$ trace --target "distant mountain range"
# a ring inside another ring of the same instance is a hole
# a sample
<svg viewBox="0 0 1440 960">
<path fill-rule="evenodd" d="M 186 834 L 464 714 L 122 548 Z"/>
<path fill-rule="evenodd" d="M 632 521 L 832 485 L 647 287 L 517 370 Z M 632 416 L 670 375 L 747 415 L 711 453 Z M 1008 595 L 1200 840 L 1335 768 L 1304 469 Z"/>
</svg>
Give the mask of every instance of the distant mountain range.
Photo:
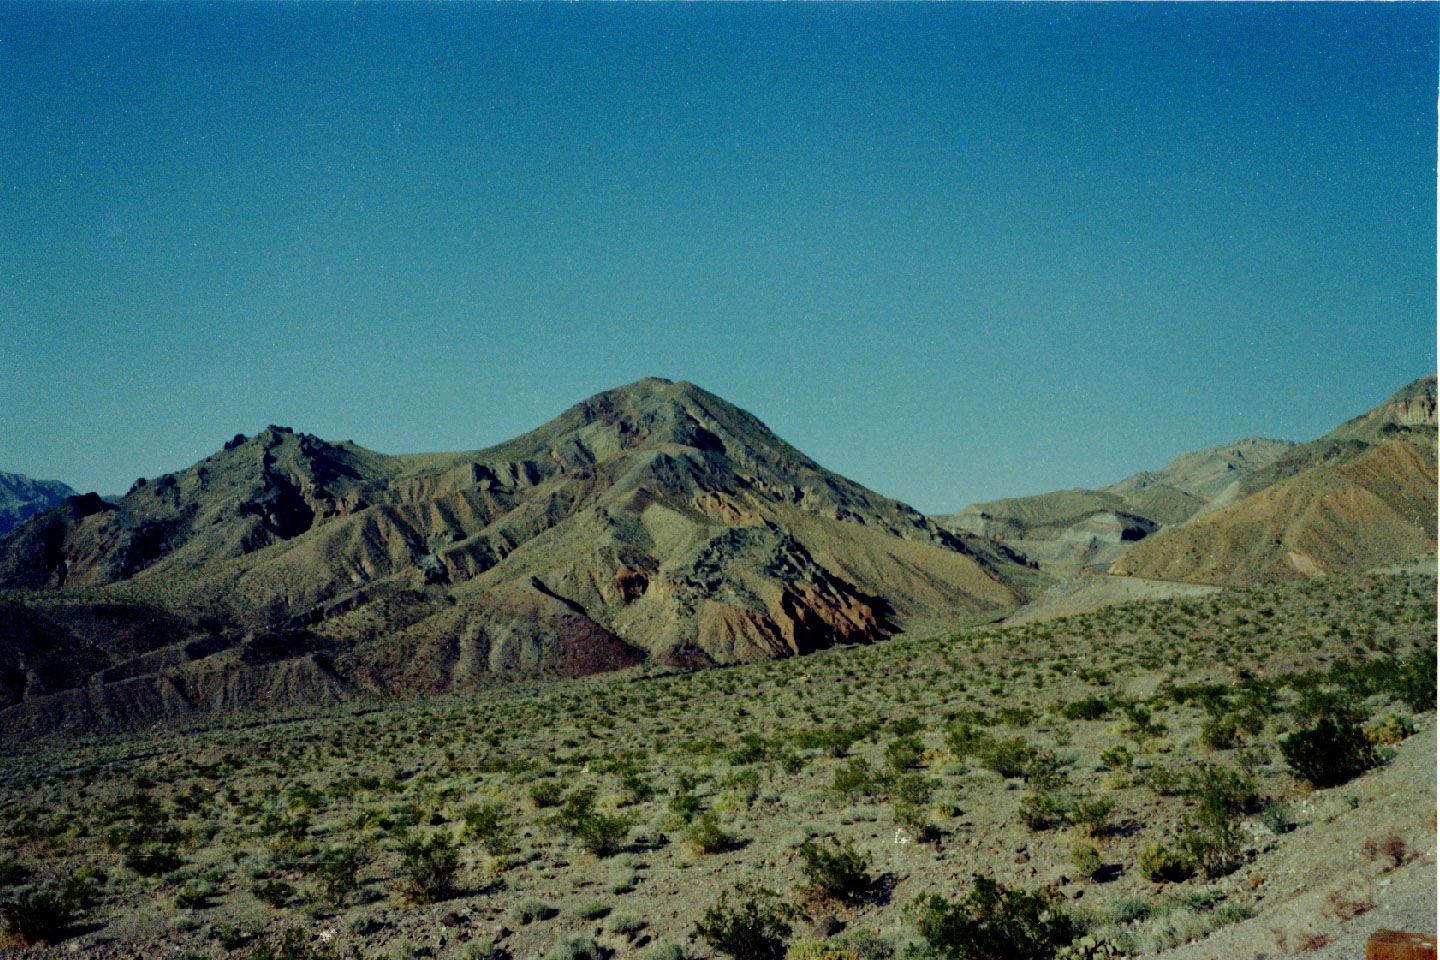
<svg viewBox="0 0 1440 960">
<path fill-rule="evenodd" d="M 1433 375 L 1412 383 L 1375 409 L 1340 426 L 1322 438 L 1288 450 L 1274 462 L 1242 479 L 1238 498 L 1130 548 L 1112 567 L 1114 573 L 1240 585 L 1357 570 L 1436 553 L 1437 446 L 1436 379 Z"/>
<path fill-rule="evenodd" d="M 75 494 L 71 488 L 59 481 L 35 480 L 19 474 L 0 472 L 0 537 L 26 520 Z"/>
<path fill-rule="evenodd" d="M 1055 576 L 1074 573 L 1086 566 L 1100 567 L 1116 559 L 1133 543 L 1236 498 L 1246 478 L 1274 463 L 1295 445 L 1288 441 L 1251 438 L 1179 456 L 1159 470 L 1142 472 L 1097 490 L 1075 489 L 969 505 L 957 514 L 933 518 L 943 526 L 998 539 L 1037 562 Z"/>
<path fill-rule="evenodd" d="M 1435 553 L 1435 377 L 1429 377 L 1312 444 L 1250 439 L 1194 453 L 1107 487 L 977 504 L 949 517 L 929 518 L 825 469 L 775 435 L 754 416 L 691 384 L 649 379 L 586 399 L 546 425 L 499 446 L 468 452 L 391 456 L 277 427 L 234 439 L 189 469 L 139 482 L 113 504 L 93 494 L 68 497 L 0 538 L 0 728 L 20 734 L 62 728 L 118 728 L 203 712 L 448 691 L 505 678 L 570 677 L 633 666 L 690 669 L 803 654 L 835 644 L 876 642 L 903 630 L 936 630 L 1000 618 L 1062 575 L 1092 563 L 1147 577 L 1251 582 L 1404 560 Z"/>
</svg>

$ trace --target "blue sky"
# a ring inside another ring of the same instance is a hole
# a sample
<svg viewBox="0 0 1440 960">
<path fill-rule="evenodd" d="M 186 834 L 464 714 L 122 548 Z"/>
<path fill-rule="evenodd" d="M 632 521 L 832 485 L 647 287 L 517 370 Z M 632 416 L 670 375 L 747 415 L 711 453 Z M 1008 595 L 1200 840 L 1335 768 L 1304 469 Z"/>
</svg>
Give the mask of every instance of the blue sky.
<svg viewBox="0 0 1440 960">
<path fill-rule="evenodd" d="M 1435 368 L 1437 4 L 463 5 L 459 4 L 0 4 L 0 468 L 107 492 L 185 465 L 271 422 L 389 452 L 480 448 L 538 425 L 589 394 L 649 375 L 691 380 L 746 408 L 824 465 L 929 512 L 978 500 L 1110 482 L 1186 451 L 1254 434 L 1309 440 Z"/>
</svg>

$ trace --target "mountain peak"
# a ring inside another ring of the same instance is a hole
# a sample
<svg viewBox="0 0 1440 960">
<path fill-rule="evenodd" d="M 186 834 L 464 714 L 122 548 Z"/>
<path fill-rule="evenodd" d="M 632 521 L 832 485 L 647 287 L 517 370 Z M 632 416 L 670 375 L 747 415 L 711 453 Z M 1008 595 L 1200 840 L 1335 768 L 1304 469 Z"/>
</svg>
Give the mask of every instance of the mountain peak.
<svg viewBox="0 0 1440 960">
<path fill-rule="evenodd" d="M 1434 373 L 1414 381 L 1394 394 L 1378 407 L 1339 426 L 1323 439 L 1340 440 L 1360 440 L 1371 444 L 1383 439 L 1406 437 L 1434 441 L 1437 427 L 1437 378 Z"/>
</svg>

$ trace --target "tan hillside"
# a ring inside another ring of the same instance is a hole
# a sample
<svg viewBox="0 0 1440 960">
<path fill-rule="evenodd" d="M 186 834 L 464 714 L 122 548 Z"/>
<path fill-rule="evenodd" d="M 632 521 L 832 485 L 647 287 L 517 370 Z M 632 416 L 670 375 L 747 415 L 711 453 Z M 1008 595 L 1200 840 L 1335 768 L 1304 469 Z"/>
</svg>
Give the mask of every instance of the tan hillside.
<svg viewBox="0 0 1440 960">
<path fill-rule="evenodd" d="M 1075 489 L 973 504 L 955 514 L 934 518 L 949 528 L 998 539 L 1052 575 L 1065 577 L 1085 568 L 1101 568 L 1115 561 L 1134 543 L 1234 499 L 1241 483 L 1257 471 L 1267 469 L 1293 445 L 1288 441 L 1250 438 L 1221 446 L 1180 455 L 1160 470 L 1141 472 L 1099 490 Z"/>
<path fill-rule="evenodd" d="M 255 688 L 282 702 L 344 688 L 388 693 L 448 689 L 494 676 L 575 676 L 642 663 L 691 668 L 796 655 L 832 645 L 880 640 L 907 626 L 992 620 L 1014 608 L 1034 573 L 992 541 L 946 530 L 905 506 L 831 473 L 778 438 L 753 416 L 690 384 L 647 379 L 580 403 L 549 424 L 500 446 L 470 453 L 388 456 L 275 427 L 235 441 L 192 468 L 138 484 L 117 504 L 75 497 L 0 540 L 0 585 L 21 591 L 58 637 L 75 605 L 53 602 L 54 592 L 166 612 L 170 626 L 149 644 L 172 652 L 127 672 L 162 680 L 198 709 Z M 10 704 L 55 692 L 56 684 L 78 686 L 85 668 L 11 684 Z M 138 653 L 117 651 L 82 661 L 99 669 L 117 669 Z M 20 641 L 0 626 L 0 656 L 20 667 Z M 258 665 L 284 661 L 292 672 L 257 680 Z M 292 674 L 296 658 L 309 658 L 303 681 Z M 101 699 L 91 685 L 72 697 Z"/>
<path fill-rule="evenodd" d="M 1229 507 L 1131 548 L 1111 569 L 1117 574 L 1238 584 L 1274 581 L 1338 572 L 1359 570 L 1436 552 L 1436 457 L 1434 448 L 1398 441 L 1385 441 L 1344 462 L 1318 466 L 1282 481 Z"/>
<path fill-rule="evenodd" d="M 1103 489 L 1131 498 L 1144 491 L 1157 487 L 1169 487 L 1208 501 L 1223 494 L 1231 485 L 1247 476 L 1272 464 L 1294 446 L 1291 441 L 1252 437 L 1215 447 L 1179 455 L 1159 471 L 1149 471 L 1138 473 Z M 1165 521 L 1178 522 L 1186 517 Z"/>
<path fill-rule="evenodd" d="M 1118 574 L 1240 584 L 1298 578 L 1366 568 L 1436 553 L 1436 380 L 1433 375 L 1410 384 L 1374 410 L 1352 420 L 1318 440 L 1294 448 L 1270 466 L 1251 475 L 1241 485 L 1247 496 L 1133 548 L 1111 568 Z"/>
</svg>

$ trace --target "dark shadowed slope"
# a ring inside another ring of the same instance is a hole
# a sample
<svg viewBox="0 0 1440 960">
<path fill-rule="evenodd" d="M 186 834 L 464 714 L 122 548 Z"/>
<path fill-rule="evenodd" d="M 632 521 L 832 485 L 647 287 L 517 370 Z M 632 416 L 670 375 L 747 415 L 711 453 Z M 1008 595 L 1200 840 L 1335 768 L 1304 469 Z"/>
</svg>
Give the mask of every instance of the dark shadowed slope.
<svg viewBox="0 0 1440 960">
<path fill-rule="evenodd" d="M 0 472 L 0 536 L 22 523 L 28 518 L 53 506 L 74 493 L 70 487 L 58 481 L 36 480 L 19 474 Z"/>
</svg>

